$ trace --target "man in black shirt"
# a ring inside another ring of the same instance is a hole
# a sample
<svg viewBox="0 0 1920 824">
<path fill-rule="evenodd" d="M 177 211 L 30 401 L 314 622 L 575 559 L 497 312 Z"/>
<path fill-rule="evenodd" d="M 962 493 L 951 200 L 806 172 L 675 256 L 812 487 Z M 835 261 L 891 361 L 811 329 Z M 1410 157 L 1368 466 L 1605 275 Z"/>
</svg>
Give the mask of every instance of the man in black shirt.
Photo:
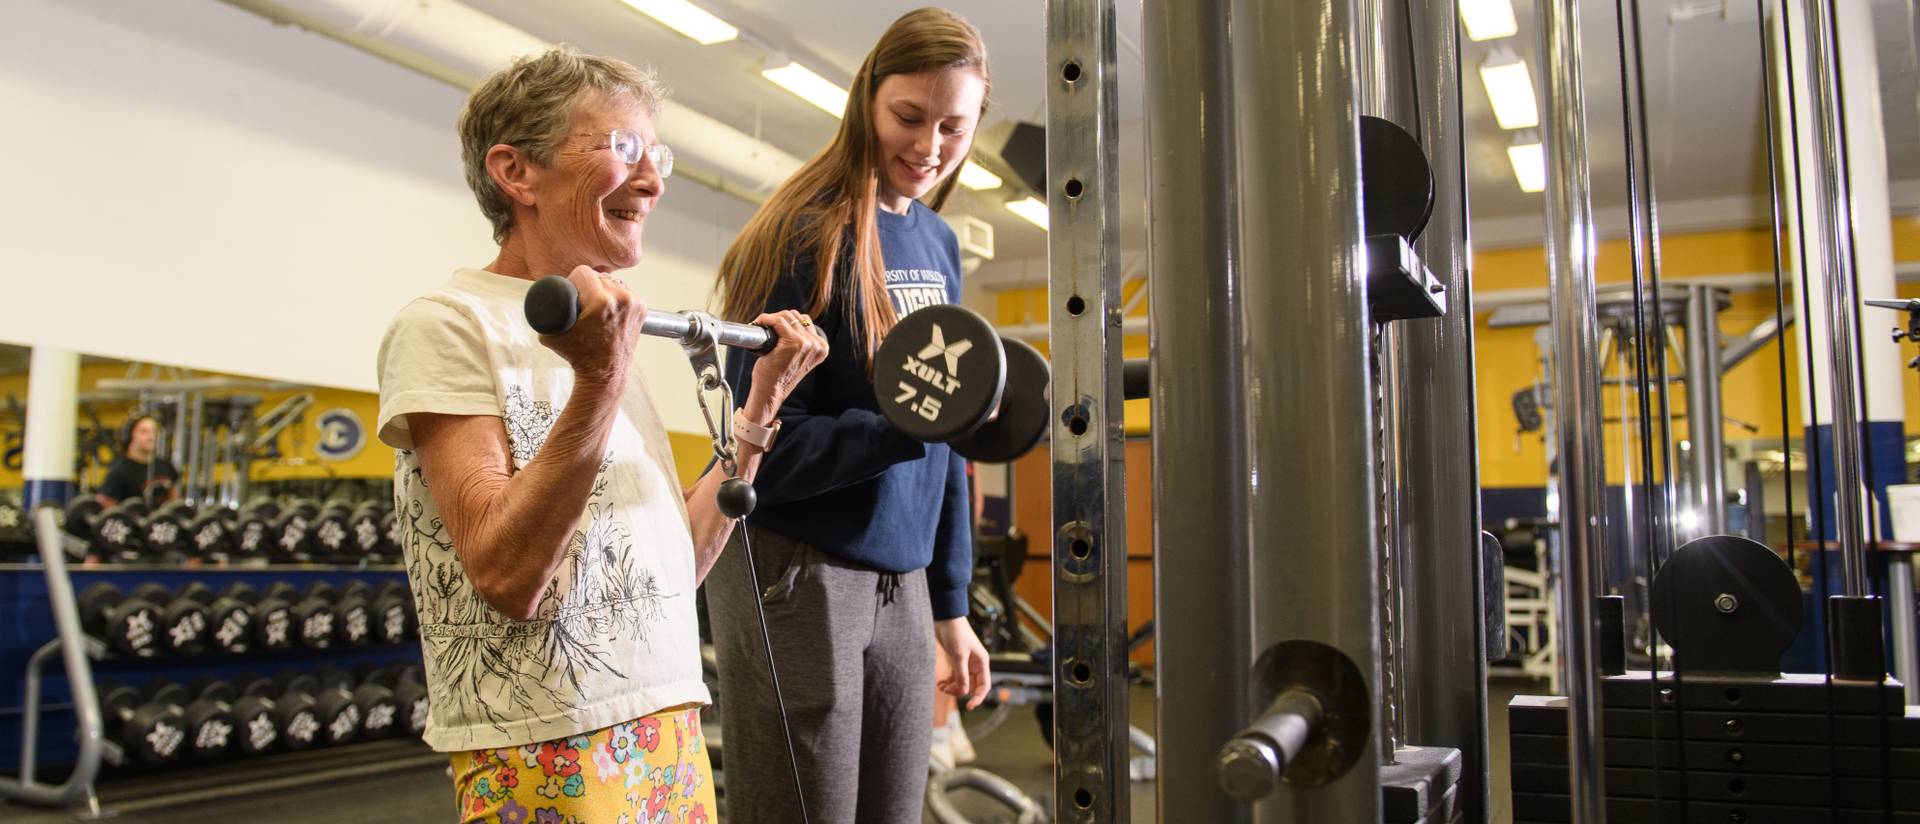
<svg viewBox="0 0 1920 824">
<path fill-rule="evenodd" d="M 157 424 L 152 416 L 138 415 L 121 427 L 121 453 L 110 467 L 102 484 L 96 491 L 96 497 L 103 507 L 111 507 L 124 498 L 146 496 L 150 504 L 158 505 L 171 497 L 179 472 L 166 458 L 155 454 Z"/>
</svg>

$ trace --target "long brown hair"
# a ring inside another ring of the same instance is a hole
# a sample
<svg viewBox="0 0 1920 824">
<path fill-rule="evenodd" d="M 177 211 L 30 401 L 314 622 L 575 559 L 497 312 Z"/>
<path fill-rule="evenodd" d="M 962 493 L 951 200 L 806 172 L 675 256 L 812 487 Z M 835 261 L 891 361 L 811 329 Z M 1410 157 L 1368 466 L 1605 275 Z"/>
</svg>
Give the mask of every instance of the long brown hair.
<svg viewBox="0 0 1920 824">
<path fill-rule="evenodd" d="M 853 80 L 841 125 L 833 140 L 775 191 L 728 249 L 719 272 L 720 312 L 725 319 L 746 322 L 761 313 L 778 279 L 810 254 L 818 272 L 805 311 L 816 317 L 825 312 L 837 292 L 859 302 L 848 307 L 852 335 L 863 355 L 870 355 L 897 318 L 884 284 L 884 269 L 876 225 L 879 148 L 873 121 L 874 99 L 881 82 L 888 76 L 954 69 L 974 69 L 992 89 L 986 51 L 978 31 L 961 16 L 942 8 L 922 8 L 901 16 L 883 34 Z M 937 211 L 945 205 L 960 175 L 953 172 L 929 194 L 929 206 Z M 835 283 L 843 255 L 847 261 L 848 283 Z"/>
</svg>

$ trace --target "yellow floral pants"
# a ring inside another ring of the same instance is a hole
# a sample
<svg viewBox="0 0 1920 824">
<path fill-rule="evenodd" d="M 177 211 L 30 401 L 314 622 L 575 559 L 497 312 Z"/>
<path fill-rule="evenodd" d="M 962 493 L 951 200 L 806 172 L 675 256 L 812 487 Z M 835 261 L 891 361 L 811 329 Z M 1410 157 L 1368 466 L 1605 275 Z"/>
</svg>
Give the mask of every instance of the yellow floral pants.
<svg viewBox="0 0 1920 824">
<path fill-rule="evenodd" d="M 451 757 L 460 823 L 514 824 L 708 824 L 717 820 L 712 771 L 696 707 L 669 710 L 583 735 L 519 747 L 454 753 Z"/>
</svg>

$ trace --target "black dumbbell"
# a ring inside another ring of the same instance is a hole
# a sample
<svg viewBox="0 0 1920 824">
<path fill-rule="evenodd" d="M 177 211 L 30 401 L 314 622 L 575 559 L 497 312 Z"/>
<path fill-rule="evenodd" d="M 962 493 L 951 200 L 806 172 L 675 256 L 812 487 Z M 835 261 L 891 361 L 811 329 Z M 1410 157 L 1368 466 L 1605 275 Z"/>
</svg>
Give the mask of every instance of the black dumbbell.
<svg viewBox="0 0 1920 824">
<path fill-rule="evenodd" d="M 228 711 L 234 719 L 236 728 L 232 743 L 233 752 L 242 755 L 253 755 L 268 751 L 280 741 L 281 731 L 274 715 L 276 705 L 271 696 L 261 692 L 242 694 L 241 687 L 231 682 L 209 676 L 203 676 L 195 680 L 194 687 L 203 699 L 229 702 Z M 271 688 L 271 682 L 260 678 L 260 682 Z"/>
<path fill-rule="evenodd" d="M 354 704 L 350 692 L 339 682 L 323 684 L 316 675 L 284 670 L 277 680 L 283 699 L 310 704 L 319 726 L 314 743 L 327 746 L 349 743 L 359 736 L 361 724 L 360 709 Z"/>
<path fill-rule="evenodd" d="M 151 513 L 148 504 L 142 499 L 133 496 L 101 512 L 91 523 L 91 544 L 94 551 L 110 562 L 130 563 L 144 560 L 145 539 L 144 519 Z"/>
<path fill-rule="evenodd" d="M 241 702 L 256 698 L 264 701 L 278 735 L 278 742 L 289 750 L 303 750 L 318 744 L 322 725 L 311 694 L 284 695 L 279 682 L 265 678 L 244 677 L 238 680 Z"/>
<path fill-rule="evenodd" d="M 161 651 L 158 609 L 145 599 L 127 597 L 112 583 L 100 582 L 88 586 L 78 597 L 78 606 L 83 626 L 90 635 L 103 641 L 115 654 L 138 657 L 152 657 Z"/>
<path fill-rule="evenodd" d="M 9 494 L 0 494 L 0 543 L 27 542 L 31 537 L 31 527 L 28 514 L 20 500 Z"/>
<path fill-rule="evenodd" d="M 384 550 L 384 530 L 382 518 L 388 507 L 376 502 L 366 502 L 355 508 L 348 521 L 349 547 L 354 560 L 379 558 L 387 554 Z"/>
<path fill-rule="evenodd" d="M 313 672 L 323 690 L 340 689 L 347 692 L 357 712 L 361 724 L 360 737 L 365 738 L 389 737 L 398 731 L 400 722 L 399 706 L 391 689 L 381 684 L 368 682 L 359 675 L 322 665 Z"/>
<path fill-rule="evenodd" d="M 253 644 L 256 648 L 268 650 L 284 650 L 290 648 L 296 643 L 297 627 L 291 603 L 284 597 L 276 595 L 262 595 L 244 582 L 234 582 L 224 591 L 223 596 L 251 606 L 253 610 L 252 632 Z"/>
<path fill-rule="evenodd" d="M 139 585 L 129 594 L 129 598 L 142 598 L 155 605 L 158 622 L 158 632 L 162 651 L 177 654 L 188 654 L 200 651 L 210 623 L 205 606 L 191 598 L 177 597 L 165 586 L 156 582 L 148 582 Z"/>
<path fill-rule="evenodd" d="M 348 646 L 365 646 L 379 641 L 379 630 L 373 597 L 375 593 L 364 581 L 354 580 L 336 596 L 331 586 L 321 582 L 311 585 L 308 590 L 310 594 L 331 602 L 336 616 L 336 641 Z"/>
<path fill-rule="evenodd" d="M 147 554 L 156 560 L 168 563 L 178 563 L 184 561 L 189 552 L 190 544 L 188 528 L 189 520 L 196 514 L 193 506 L 181 500 L 172 500 L 160 506 L 141 520 L 142 538 Z"/>
<path fill-rule="evenodd" d="M 225 755 L 230 749 L 237 725 L 227 702 L 198 698 L 184 685 L 163 680 L 148 684 L 147 692 L 151 702 L 181 707 L 186 750 L 197 759 L 213 759 Z"/>
<path fill-rule="evenodd" d="M 294 639 L 302 646 L 313 649 L 327 649 L 332 647 L 337 633 L 337 617 L 328 601 L 313 596 L 314 587 L 310 587 L 307 593 L 301 593 L 285 582 L 277 582 L 269 586 L 262 600 L 277 598 L 290 604 Z M 331 594 L 329 586 L 326 591 Z"/>
<path fill-rule="evenodd" d="M 428 691 L 423 682 L 419 665 L 403 662 L 396 662 L 385 667 L 376 668 L 366 663 L 355 668 L 356 676 L 362 683 L 378 685 L 390 689 L 400 713 L 400 731 L 417 738 L 424 733 L 428 716 Z"/>
<path fill-rule="evenodd" d="M 204 582 L 194 581 L 182 587 L 176 597 L 198 603 L 206 609 L 208 629 L 203 639 L 208 647 L 227 653 L 245 653 L 254 646 L 254 611 L 251 605 L 228 595 L 216 595 Z"/>
<path fill-rule="evenodd" d="M 145 700 L 138 689 L 124 685 L 103 685 L 99 695 L 99 704 L 104 720 L 106 745 L 102 755 L 108 762 L 117 765 L 133 763 L 159 765 L 174 762 L 186 754 L 187 742 L 183 711 L 179 705 Z"/>
<path fill-rule="evenodd" d="M 898 320 L 873 356 L 876 401 L 888 421 L 908 436 L 920 441 L 949 443 L 955 452 L 979 462 L 997 463 L 1008 461 L 1031 449 L 1044 434 L 1050 421 L 1047 398 L 1049 368 L 1037 350 L 1021 341 L 1003 339 L 983 317 L 960 305 L 942 304 L 922 308 Z"/>
<path fill-rule="evenodd" d="M 402 643 L 409 635 L 411 598 L 405 587 L 397 581 L 385 581 L 376 592 L 364 581 L 357 580 L 348 584 L 342 594 L 342 601 L 357 596 L 363 598 L 369 605 L 369 618 L 373 637 L 372 643 L 389 645 Z"/>
<path fill-rule="evenodd" d="M 91 537 L 93 525 L 103 509 L 97 498 L 89 495 L 70 500 L 63 511 L 62 527 L 69 535 L 86 540 Z"/>
<path fill-rule="evenodd" d="M 210 676 L 201 676 L 193 681 L 188 690 L 196 699 L 183 709 L 189 729 L 202 725 L 197 719 L 224 717 L 231 725 L 225 744 L 233 754 L 254 755 L 268 750 L 278 741 L 279 731 L 272 716 L 274 705 L 270 698 L 258 695 L 240 696 L 237 687 L 231 682 Z M 196 744 L 204 742 L 206 746 L 217 746 L 215 733 L 210 729 L 204 739 L 196 736 Z"/>
<path fill-rule="evenodd" d="M 214 560 L 227 560 L 232 554 L 231 528 L 228 518 L 230 511 L 222 507 L 211 507 L 186 521 L 187 551 L 194 556 Z"/>
<path fill-rule="evenodd" d="M 236 519 L 230 530 L 233 535 L 233 551 L 236 556 L 247 558 L 265 557 L 272 545 L 274 521 L 280 516 L 280 508 L 271 498 L 255 498 L 235 514 Z"/>
<path fill-rule="evenodd" d="M 336 499 L 327 502 L 311 522 L 313 555 L 335 562 L 349 562 L 358 560 L 359 556 L 354 546 L 350 522 L 353 515 L 353 508 L 348 502 Z"/>
<path fill-rule="evenodd" d="M 386 509 L 380 519 L 382 538 L 381 551 L 384 556 L 391 557 L 399 557 L 402 553 L 401 544 L 403 523 L 396 510 Z"/>
<path fill-rule="evenodd" d="M 268 547 L 270 558 L 281 562 L 304 563 L 312 560 L 313 548 L 312 525 L 320 510 L 310 501 L 295 501 L 273 519 L 268 534 L 272 544 Z"/>
</svg>

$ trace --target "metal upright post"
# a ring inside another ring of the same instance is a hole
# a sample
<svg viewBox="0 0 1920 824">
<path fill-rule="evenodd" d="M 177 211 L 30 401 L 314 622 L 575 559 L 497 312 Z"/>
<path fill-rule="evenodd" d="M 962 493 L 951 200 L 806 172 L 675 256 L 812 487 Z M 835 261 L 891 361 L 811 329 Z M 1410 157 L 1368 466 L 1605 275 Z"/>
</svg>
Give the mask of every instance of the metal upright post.
<svg viewBox="0 0 1920 824">
<path fill-rule="evenodd" d="M 1835 532 L 1842 554 L 1844 592 L 1850 598 L 1870 595 L 1865 557 L 1862 448 L 1858 396 L 1859 332 L 1854 277 L 1851 207 L 1844 128 L 1840 110 L 1831 0 L 1803 0 L 1807 31 L 1809 84 L 1815 103 L 1814 150 L 1819 162 L 1815 164 L 1815 178 L 1821 211 L 1817 241 L 1821 264 L 1825 270 L 1831 374 L 1829 382 L 1832 413 L 1835 483 L 1837 500 Z"/>
<path fill-rule="evenodd" d="M 1812 136 L 1817 193 L 1820 261 L 1825 273 L 1835 496 L 1835 535 L 1841 548 L 1844 594 L 1829 598 L 1829 649 L 1831 674 L 1837 678 L 1877 681 L 1885 677 L 1881 608 L 1869 585 L 1866 556 L 1866 518 L 1859 376 L 1862 357 L 1859 346 L 1852 211 L 1846 139 L 1835 46 L 1835 24 L 1832 0 L 1804 0 L 1810 91 L 1815 103 L 1815 125 Z"/>
<path fill-rule="evenodd" d="M 1126 600 L 1127 572 L 1121 365 L 1116 38 L 1113 0 L 1049 0 L 1047 6 L 1049 249 L 1053 420 L 1051 431 L 1053 493 L 1055 822 L 1126 822 L 1130 817 Z"/>
<path fill-rule="evenodd" d="M 1416 66 L 1417 133 L 1435 173 L 1436 203 L 1416 249 L 1432 272 L 1447 288 L 1449 307 L 1444 317 L 1396 322 L 1402 373 L 1402 468 L 1411 493 L 1402 500 L 1400 535 L 1404 553 L 1402 584 L 1405 696 L 1402 708 L 1408 740 L 1417 745 L 1457 748 L 1464 759 L 1458 801 L 1465 822 L 1486 822 L 1490 813 L 1489 790 L 1486 622 L 1476 437 L 1472 292 L 1468 266 L 1469 238 L 1456 0 L 1413 0 L 1410 65 Z"/>
<path fill-rule="evenodd" d="M 1243 314 L 1248 432 L 1252 570 L 1238 597 L 1250 598 L 1260 692 L 1254 706 L 1235 706 L 1250 727 L 1222 756 L 1222 780 L 1240 797 L 1256 800 L 1256 822 L 1378 822 L 1382 812 L 1376 735 L 1380 676 L 1372 402 L 1361 210 L 1356 6 L 1352 0 L 1300 3 L 1236 0 L 1231 11 L 1236 40 L 1231 51 L 1235 134 L 1243 151 L 1237 175 L 1245 284 Z M 1339 746 L 1300 759 L 1301 730 L 1309 742 L 1333 739 Z M 1269 783 L 1252 780 L 1276 754 L 1285 778 Z M 1315 672 L 1342 675 L 1316 686 Z"/>
<path fill-rule="evenodd" d="M 1686 382 L 1687 416 L 1693 479 L 1691 501 L 1697 520 L 1692 537 L 1725 533 L 1725 455 L 1721 390 L 1722 370 L 1718 334 L 1719 288 L 1696 284 L 1688 287 L 1686 318 Z"/>
<path fill-rule="evenodd" d="M 1538 5 L 1540 50 L 1546 73 L 1544 132 L 1548 160 L 1547 239 L 1553 329 L 1561 512 L 1556 585 L 1558 664 L 1568 699 L 1570 792 L 1573 824 L 1602 824 L 1606 821 L 1602 724 L 1595 643 L 1595 589 L 1593 581 L 1604 533 L 1604 470 L 1599 371 L 1595 358 L 1597 317 L 1594 287 L 1594 235 L 1587 154 L 1577 0 L 1544 0 Z"/>
<path fill-rule="evenodd" d="M 1157 764 L 1157 819 L 1243 824 L 1252 820 L 1250 808 L 1221 792 L 1213 762 L 1220 745 L 1244 726 L 1246 708 L 1253 705 L 1249 492 L 1246 354 L 1241 324 L 1244 283 L 1237 216 L 1236 139 L 1230 54 L 1235 47 L 1228 0 L 1147 0 L 1144 6 L 1145 85 L 1147 105 L 1153 442 L 1154 472 Z"/>
</svg>

